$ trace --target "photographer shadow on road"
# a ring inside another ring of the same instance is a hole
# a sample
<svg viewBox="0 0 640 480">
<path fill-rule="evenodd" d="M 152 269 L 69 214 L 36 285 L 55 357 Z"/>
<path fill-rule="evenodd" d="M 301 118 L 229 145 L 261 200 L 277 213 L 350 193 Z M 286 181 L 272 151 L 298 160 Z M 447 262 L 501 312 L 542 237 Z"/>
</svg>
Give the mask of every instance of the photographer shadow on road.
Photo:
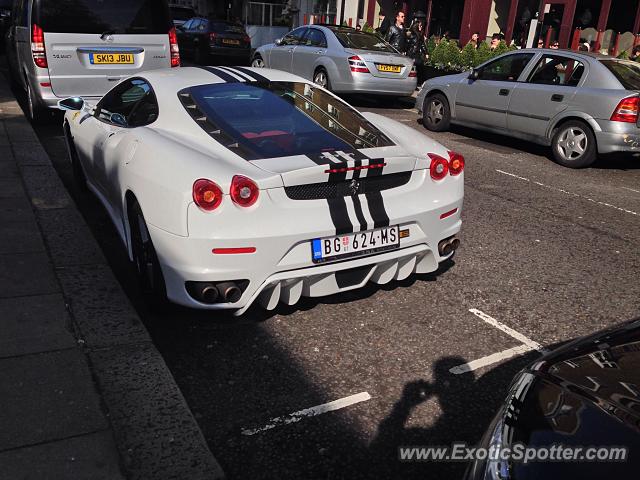
<svg viewBox="0 0 640 480">
<path fill-rule="evenodd" d="M 450 447 L 453 443 L 464 442 L 471 446 L 476 445 L 506 396 L 507 388 L 513 375 L 535 358 L 538 353 L 531 353 L 494 367 L 478 379 L 473 371 L 457 375 L 450 372 L 451 368 L 468 362 L 463 358 L 454 356 L 441 358 L 433 366 L 433 381 L 419 380 L 406 383 L 401 396 L 387 416 L 380 424 L 376 435 L 370 444 L 366 462 L 376 464 L 375 468 L 367 467 L 368 471 L 375 471 L 378 478 L 435 479 L 462 478 L 467 466 L 467 462 L 399 461 L 399 447 L 420 447 L 443 446 Z M 440 407 L 440 414 L 430 427 L 407 427 L 408 422 L 419 423 L 420 419 L 413 418 L 416 407 L 430 400 L 436 400 Z"/>
</svg>

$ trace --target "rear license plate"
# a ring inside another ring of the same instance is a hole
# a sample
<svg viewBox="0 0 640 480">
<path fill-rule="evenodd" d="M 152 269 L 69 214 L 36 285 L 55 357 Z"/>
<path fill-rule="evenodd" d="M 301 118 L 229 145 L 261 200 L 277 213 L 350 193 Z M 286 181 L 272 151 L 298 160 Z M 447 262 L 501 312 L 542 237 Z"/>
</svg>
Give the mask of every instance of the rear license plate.
<svg viewBox="0 0 640 480">
<path fill-rule="evenodd" d="M 382 72 L 399 73 L 401 72 L 402 68 L 402 66 L 398 65 L 393 65 L 377 64 L 377 69 Z"/>
<path fill-rule="evenodd" d="M 235 39 L 229 39 L 223 38 L 222 41 L 223 44 L 238 45 L 240 44 L 240 41 Z"/>
<path fill-rule="evenodd" d="M 133 64 L 134 62 L 133 54 L 114 53 L 110 53 L 102 54 L 93 53 L 89 55 L 91 64 Z"/>
<path fill-rule="evenodd" d="M 311 241 L 312 249 L 312 259 L 314 263 L 320 263 L 353 257 L 364 256 L 385 251 L 399 248 L 399 227 L 396 225 L 377 229 L 325 238 L 315 239 Z"/>
</svg>

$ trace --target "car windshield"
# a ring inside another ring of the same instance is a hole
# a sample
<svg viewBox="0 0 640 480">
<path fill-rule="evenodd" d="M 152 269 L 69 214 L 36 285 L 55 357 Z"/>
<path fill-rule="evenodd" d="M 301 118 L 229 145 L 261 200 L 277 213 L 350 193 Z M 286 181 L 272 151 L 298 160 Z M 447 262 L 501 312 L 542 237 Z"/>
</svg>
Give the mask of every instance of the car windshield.
<svg viewBox="0 0 640 480">
<path fill-rule="evenodd" d="M 41 26 L 44 32 L 65 33 L 86 33 L 101 34 L 105 33 L 122 34 L 166 34 L 172 26 L 171 17 L 166 0 L 111 0 L 107 2 L 100 0 L 59 0 L 53 1 L 39 0 L 34 3 L 33 16 L 33 22 Z"/>
<path fill-rule="evenodd" d="M 640 63 L 631 61 L 602 60 L 601 63 L 618 79 L 625 89 L 630 90 L 640 90 Z"/>
<path fill-rule="evenodd" d="M 391 141 L 349 105 L 310 84 L 289 82 L 271 82 L 267 83 L 231 83 L 196 86 L 180 92 L 179 97 L 196 122 L 217 140 L 247 160 L 319 153 L 329 151 L 392 145 Z"/>
<path fill-rule="evenodd" d="M 373 34 L 351 30 L 332 30 L 343 47 L 364 50 L 395 53 L 397 52 L 394 48 L 379 37 Z"/>
<path fill-rule="evenodd" d="M 211 31 L 221 33 L 244 33 L 243 26 L 230 23 L 229 22 L 211 21 L 210 26 Z"/>
</svg>

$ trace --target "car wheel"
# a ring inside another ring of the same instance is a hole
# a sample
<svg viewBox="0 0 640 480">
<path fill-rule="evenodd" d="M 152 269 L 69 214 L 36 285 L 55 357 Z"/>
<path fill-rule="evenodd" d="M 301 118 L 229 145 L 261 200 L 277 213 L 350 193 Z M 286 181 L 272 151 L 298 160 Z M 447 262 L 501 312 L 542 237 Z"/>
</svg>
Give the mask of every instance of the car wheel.
<svg viewBox="0 0 640 480">
<path fill-rule="evenodd" d="M 552 139 L 551 145 L 554 157 L 557 163 L 566 167 L 573 168 L 584 168 L 594 163 L 597 158 L 597 147 L 595 137 L 590 127 L 585 123 L 578 120 L 566 122 L 556 129 Z"/>
<path fill-rule="evenodd" d="M 163 304 L 166 303 L 166 287 L 163 275 L 156 251 L 154 247 L 141 209 L 136 201 L 129 210 L 129 220 L 131 241 L 134 265 L 136 270 L 143 293 L 148 296 L 155 303 Z"/>
<path fill-rule="evenodd" d="M 28 117 L 33 124 L 38 124 L 43 122 L 45 118 L 45 112 L 43 108 L 38 105 L 35 96 L 31 87 L 28 83 L 27 86 L 27 113 Z"/>
<path fill-rule="evenodd" d="M 423 124 L 428 130 L 436 132 L 441 132 L 449 129 L 451 119 L 450 108 L 448 101 L 444 95 L 437 93 L 427 97 L 423 106 Z"/>
<path fill-rule="evenodd" d="M 86 176 L 80 162 L 75 145 L 68 124 L 64 123 L 64 128 L 68 151 L 71 163 L 74 180 L 78 188 L 83 191 L 87 190 Z"/>
<path fill-rule="evenodd" d="M 331 87 L 329 77 L 327 71 L 323 68 L 318 68 L 314 74 L 313 82 L 322 87 L 330 91 Z"/>
<path fill-rule="evenodd" d="M 253 59 L 251 63 L 251 66 L 255 68 L 265 68 L 265 64 L 264 61 L 260 55 L 256 55 Z"/>
</svg>

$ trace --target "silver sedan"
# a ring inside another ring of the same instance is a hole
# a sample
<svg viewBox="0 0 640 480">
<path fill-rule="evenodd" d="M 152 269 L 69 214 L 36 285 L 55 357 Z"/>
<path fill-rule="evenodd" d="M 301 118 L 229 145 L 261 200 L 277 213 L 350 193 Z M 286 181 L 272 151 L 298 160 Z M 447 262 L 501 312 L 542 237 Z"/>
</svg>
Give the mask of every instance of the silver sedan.
<svg viewBox="0 0 640 480">
<path fill-rule="evenodd" d="M 274 43 L 258 47 L 252 59 L 252 66 L 273 68 L 293 73 L 313 81 L 317 84 L 337 93 L 369 93 L 378 95 L 411 96 L 416 87 L 417 77 L 413 60 L 399 53 L 390 45 L 375 35 L 356 30 L 350 27 L 309 25 L 295 29 Z"/>
<path fill-rule="evenodd" d="M 638 114 L 640 103 L 640 63 L 595 54 L 547 49 L 524 49 L 502 55 L 469 72 L 430 79 L 425 82 L 416 100 L 416 106 L 423 116 L 423 126 L 432 131 L 444 131 L 452 123 L 491 131 L 551 146 L 554 157 L 559 164 L 574 168 L 586 167 L 594 162 L 599 154 L 622 152 L 640 156 L 640 126 Z"/>
</svg>

